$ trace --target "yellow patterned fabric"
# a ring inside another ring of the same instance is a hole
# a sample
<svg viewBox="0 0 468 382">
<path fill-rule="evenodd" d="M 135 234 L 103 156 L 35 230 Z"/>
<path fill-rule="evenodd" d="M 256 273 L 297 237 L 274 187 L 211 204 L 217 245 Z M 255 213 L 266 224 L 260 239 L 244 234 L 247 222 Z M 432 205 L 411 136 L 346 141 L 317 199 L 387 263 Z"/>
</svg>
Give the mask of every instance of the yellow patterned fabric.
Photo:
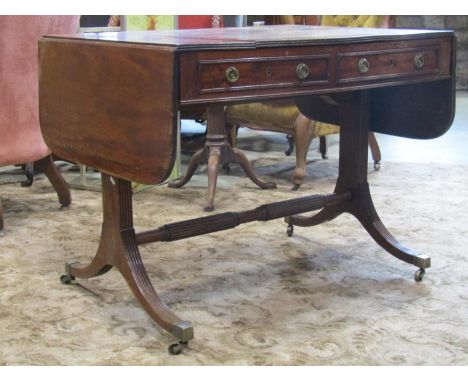
<svg viewBox="0 0 468 382">
<path fill-rule="evenodd" d="M 295 104 L 289 101 L 285 102 L 251 103 L 247 104 L 233 105 L 226 108 L 226 118 L 227 122 L 234 121 L 236 124 L 245 125 L 249 127 L 262 130 L 283 132 L 286 131 L 293 130 L 294 122 L 299 115 L 299 111 Z"/>
<path fill-rule="evenodd" d="M 321 25 L 324 26 L 354 27 L 365 27 L 369 28 L 376 27 L 380 27 L 384 21 L 385 16 L 378 16 L 362 15 L 358 16 L 354 15 L 326 15 L 321 17 Z"/>
</svg>

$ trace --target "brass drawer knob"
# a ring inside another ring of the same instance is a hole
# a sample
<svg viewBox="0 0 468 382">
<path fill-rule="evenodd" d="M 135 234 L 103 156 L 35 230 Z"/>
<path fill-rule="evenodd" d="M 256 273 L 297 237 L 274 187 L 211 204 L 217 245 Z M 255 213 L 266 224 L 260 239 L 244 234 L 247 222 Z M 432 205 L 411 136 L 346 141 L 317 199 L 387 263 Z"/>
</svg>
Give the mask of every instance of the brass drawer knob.
<svg viewBox="0 0 468 382">
<path fill-rule="evenodd" d="M 413 62 L 416 69 L 422 69 L 424 65 L 424 56 L 421 54 L 416 54 Z"/>
<path fill-rule="evenodd" d="M 308 65 L 304 63 L 300 63 L 297 67 L 296 70 L 296 74 L 299 80 L 303 80 L 306 79 L 309 75 L 310 71 Z"/>
<path fill-rule="evenodd" d="M 226 68 L 226 80 L 230 83 L 234 83 L 238 80 L 240 76 L 239 72 L 237 68 L 233 66 Z"/>
<path fill-rule="evenodd" d="M 361 58 L 358 62 L 357 68 L 359 73 L 364 74 L 368 72 L 370 68 L 370 64 L 368 60 L 365 58 Z"/>
</svg>

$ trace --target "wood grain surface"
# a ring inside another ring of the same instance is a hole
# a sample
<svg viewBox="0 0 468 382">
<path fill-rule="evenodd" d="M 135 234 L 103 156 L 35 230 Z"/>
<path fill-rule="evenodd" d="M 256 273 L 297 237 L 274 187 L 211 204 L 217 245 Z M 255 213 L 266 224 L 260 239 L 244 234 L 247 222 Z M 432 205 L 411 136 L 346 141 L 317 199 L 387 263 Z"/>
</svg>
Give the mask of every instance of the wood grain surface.
<svg viewBox="0 0 468 382">
<path fill-rule="evenodd" d="M 174 161 L 175 151 L 175 127 L 176 115 L 175 95 L 178 80 L 174 66 L 174 55 L 172 49 L 165 47 L 149 47 L 134 45 L 82 43 L 74 41 L 48 39 L 40 43 L 40 114 L 41 126 L 45 141 L 54 153 L 65 159 L 86 165 L 127 180 L 149 184 L 160 183 L 167 177 Z"/>
</svg>

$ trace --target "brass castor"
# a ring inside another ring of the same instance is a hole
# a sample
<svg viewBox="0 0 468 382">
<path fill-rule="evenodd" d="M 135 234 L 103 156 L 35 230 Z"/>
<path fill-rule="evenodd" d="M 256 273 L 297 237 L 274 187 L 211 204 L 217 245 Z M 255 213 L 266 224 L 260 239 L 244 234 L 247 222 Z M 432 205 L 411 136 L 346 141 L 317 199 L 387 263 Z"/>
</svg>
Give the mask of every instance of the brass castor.
<svg viewBox="0 0 468 382">
<path fill-rule="evenodd" d="M 70 284 L 71 282 L 71 281 L 75 280 L 75 277 L 71 275 L 67 274 L 60 276 L 60 282 L 63 284 Z"/>
<path fill-rule="evenodd" d="M 377 172 L 380 168 L 380 162 L 378 161 L 374 161 L 374 168 Z"/>
<path fill-rule="evenodd" d="M 420 282 L 422 281 L 425 274 L 425 271 L 422 267 L 415 272 L 415 276 L 414 277 L 416 282 Z"/>
<path fill-rule="evenodd" d="M 291 237 L 293 234 L 294 229 L 293 225 L 289 224 L 287 228 L 287 233 L 288 237 Z"/>
<path fill-rule="evenodd" d="M 170 354 L 174 355 L 178 355 L 182 353 L 183 348 L 187 346 L 188 342 L 184 342 L 181 341 L 177 342 L 176 342 L 169 345 L 168 350 Z"/>
</svg>

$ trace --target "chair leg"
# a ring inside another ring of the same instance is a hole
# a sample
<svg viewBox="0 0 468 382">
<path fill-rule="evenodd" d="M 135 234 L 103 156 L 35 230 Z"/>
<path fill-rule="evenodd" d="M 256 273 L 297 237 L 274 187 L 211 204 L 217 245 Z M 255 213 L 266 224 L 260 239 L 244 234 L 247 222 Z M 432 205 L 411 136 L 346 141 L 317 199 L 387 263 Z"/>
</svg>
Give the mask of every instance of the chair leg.
<svg viewBox="0 0 468 382">
<path fill-rule="evenodd" d="M 284 152 L 286 156 L 290 156 L 294 150 L 294 136 L 291 134 L 287 134 L 286 138 L 287 140 L 288 145 L 288 149 Z"/>
<path fill-rule="evenodd" d="M 375 135 L 373 132 L 369 132 L 369 145 L 374 163 L 374 168 L 375 170 L 379 170 L 380 168 L 381 154 L 378 143 L 376 139 Z"/>
<path fill-rule="evenodd" d="M 378 143 L 376 139 L 375 135 L 373 132 L 369 132 L 369 145 L 371 152 L 372 157 L 374 162 L 374 166 L 375 170 L 379 170 L 380 168 L 381 154 Z M 320 152 L 322 156 L 323 159 L 328 159 L 327 150 L 327 145 L 326 136 L 321 136 L 320 139 Z"/>
<path fill-rule="evenodd" d="M 35 162 L 34 163 L 35 167 L 36 167 L 45 174 L 51 183 L 57 193 L 61 206 L 64 207 L 71 205 L 71 195 L 70 190 L 67 183 L 58 170 L 53 160 L 51 155 L 50 155 Z"/>
<path fill-rule="evenodd" d="M 309 149 L 313 136 L 314 126 L 314 122 L 303 115 L 301 113 L 297 118 L 295 122 L 294 131 L 295 131 L 294 138 L 296 149 L 296 167 L 292 175 L 292 181 L 294 185 L 292 190 L 297 190 L 301 185 L 306 174 L 306 165 L 307 153 Z"/>
<path fill-rule="evenodd" d="M 327 150 L 327 140 L 326 136 L 321 136 L 319 139 L 319 150 L 323 159 L 328 159 Z"/>
<path fill-rule="evenodd" d="M 236 147 L 237 143 L 237 139 L 238 131 L 240 126 L 235 124 L 231 124 L 226 122 L 226 129 L 227 139 L 229 144 L 232 148 Z M 230 173 L 230 163 L 224 163 L 222 166 L 223 170 L 228 174 Z"/>
<path fill-rule="evenodd" d="M 228 142 L 233 148 L 237 146 L 237 139 L 238 131 L 240 126 L 238 125 L 226 123 L 226 129 Z"/>
<path fill-rule="evenodd" d="M 24 187 L 29 187 L 33 184 L 34 178 L 34 162 L 29 162 L 25 164 L 24 163 L 24 167 L 26 178 L 27 178 L 25 181 L 21 182 L 21 186 Z"/>
</svg>

